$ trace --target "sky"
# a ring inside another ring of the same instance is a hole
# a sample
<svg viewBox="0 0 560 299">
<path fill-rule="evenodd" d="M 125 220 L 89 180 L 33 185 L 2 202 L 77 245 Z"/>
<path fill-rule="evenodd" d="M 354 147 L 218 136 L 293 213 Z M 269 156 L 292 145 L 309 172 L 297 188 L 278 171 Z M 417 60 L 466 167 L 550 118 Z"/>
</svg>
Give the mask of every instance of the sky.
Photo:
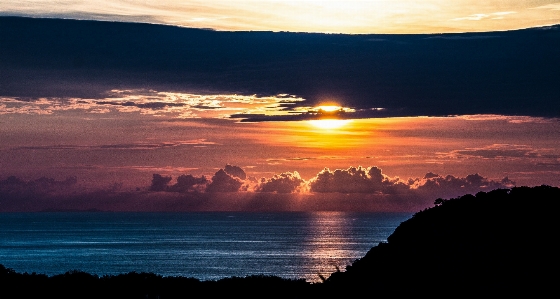
<svg viewBox="0 0 560 299">
<path fill-rule="evenodd" d="M 41 0 L 30 0 L 26 1 L 4 0 L 0 5 L 0 14 L 5 15 L 104 20 L 166 24 L 198 28 L 210 28 L 218 30 L 277 31 L 339 33 L 428 33 L 486 31 L 498 31 L 550 25 L 560 23 L 560 2 L 541 0 L 522 1 L 518 0 L 492 0 L 488 1 L 460 0 L 455 1 L 429 0 L 418 1 L 404 0 L 395 1 L 391 0 L 348 0 L 344 1 L 304 0 L 297 1 L 283 0 L 215 0 L 193 1 L 166 0 L 160 1 L 107 0 L 93 1 L 59 0 L 55 1 Z"/>
<path fill-rule="evenodd" d="M 517 186 L 560 185 L 560 93 L 558 89 L 560 29 L 557 25 L 513 33 L 505 30 L 560 24 L 560 1 L 279 1 L 156 1 L 5 1 L 0 3 L 0 38 L 0 153 L 0 211 L 85 210 L 165 211 L 270 210 L 415 211 L 432 205 L 435 199 Z M 20 16 L 165 24 L 218 30 L 200 31 L 171 27 L 63 21 L 50 22 L 1 16 Z M 314 35 L 298 33 L 224 33 L 220 31 L 258 31 L 318 32 Z M 481 32 L 465 34 L 431 34 L 427 33 Z M 369 35 L 326 34 L 321 33 L 364 33 Z"/>
</svg>

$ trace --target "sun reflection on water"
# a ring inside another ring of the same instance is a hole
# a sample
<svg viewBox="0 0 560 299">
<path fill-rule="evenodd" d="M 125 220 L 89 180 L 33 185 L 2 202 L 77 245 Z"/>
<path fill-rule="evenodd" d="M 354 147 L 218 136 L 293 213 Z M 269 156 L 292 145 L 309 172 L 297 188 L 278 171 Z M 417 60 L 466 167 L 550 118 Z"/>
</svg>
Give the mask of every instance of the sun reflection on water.
<svg viewBox="0 0 560 299">
<path fill-rule="evenodd" d="M 353 235 L 351 229 L 352 225 L 348 222 L 353 220 L 343 212 L 320 212 L 314 214 L 309 218 L 308 245 L 309 250 L 305 254 L 310 261 L 309 265 L 311 269 L 308 269 L 307 273 L 316 273 L 316 277 L 306 277 L 307 281 L 320 282 L 320 275 L 326 278 L 338 269 L 344 271 L 346 265 L 352 264 L 353 258 L 364 253 L 355 252 L 350 245 L 353 241 L 349 236 Z"/>
</svg>

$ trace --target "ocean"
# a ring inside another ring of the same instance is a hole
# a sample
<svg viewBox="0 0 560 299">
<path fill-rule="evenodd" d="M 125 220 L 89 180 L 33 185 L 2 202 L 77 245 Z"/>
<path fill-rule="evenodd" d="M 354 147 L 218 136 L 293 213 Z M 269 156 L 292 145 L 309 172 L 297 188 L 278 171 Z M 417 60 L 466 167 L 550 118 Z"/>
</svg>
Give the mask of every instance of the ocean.
<svg viewBox="0 0 560 299">
<path fill-rule="evenodd" d="M 385 241 L 398 225 L 412 215 L 407 213 L 357 213 L 335 212 L 297 213 L 246 213 L 234 212 L 182 213 L 124 213 L 94 212 L 54 212 L 50 213 L 0 213 L 0 264 L 19 272 L 36 273 L 51 275 L 62 274 L 68 271 L 77 270 L 99 275 L 114 275 L 132 272 L 150 272 L 165 276 L 193 277 L 202 280 L 217 280 L 225 277 L 255 275 L 272 275 L 287 278 L 298 279 L 302 278 L 312 282 L 320 281 L 320 275 L 327 277 L 338 268 L 342 271 L 355 260 L 365 255 L 370 248 Z"/>
</svg>

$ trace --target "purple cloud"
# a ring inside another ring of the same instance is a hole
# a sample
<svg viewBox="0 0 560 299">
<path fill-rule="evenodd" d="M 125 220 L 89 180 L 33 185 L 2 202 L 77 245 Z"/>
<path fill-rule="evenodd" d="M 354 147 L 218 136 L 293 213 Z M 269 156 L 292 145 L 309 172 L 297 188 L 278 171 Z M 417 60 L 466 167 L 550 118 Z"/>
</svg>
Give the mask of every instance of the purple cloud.
<svg viewBox="0 0 560 299">
<path fill-rule="evenodd" d="M 296 192 L 305 182 L 300 176 L 298 172 L 286 172 L 284 173 L 278 174 L 269 179 L 262 178 L 260 183 L 257 187 L 255 191 L 262 192 L 291 193 Z"/>
<path fill-rule="evenodd" d="M 212 181 L 206 188 L 206 192 L 235 192 L 239 191 L 241 186 L 243 185 L 243 181 L 236 177 L 227 173 L 224 169 L 221 169 L 215 173 L 211 180 Z"/>
</svg>

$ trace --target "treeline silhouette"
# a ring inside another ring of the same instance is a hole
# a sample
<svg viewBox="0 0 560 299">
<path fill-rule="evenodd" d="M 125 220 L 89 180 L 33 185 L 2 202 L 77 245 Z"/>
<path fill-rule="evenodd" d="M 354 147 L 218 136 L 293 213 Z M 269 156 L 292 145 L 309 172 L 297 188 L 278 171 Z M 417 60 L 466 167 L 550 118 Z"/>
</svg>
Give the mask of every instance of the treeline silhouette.
<svg viewBox="0 0 560 299">
<path fill-rule="evenodd" d="M 538 294 L 558 294 L 559 247 L 557 239 L 560 234 L 558 218 L 560 203 L 560 188 L 547 186 L 531 187 L 519 187 L 467 195 L 449 200 L 437 199 L 434 207 L 415 213 L 413 217 L 399 225 L 387 241 L 371 249 L 365 256 L 348 267 L 345 272 L 335 273 L 329 277 L 326 283 L 335 292 L 341 289 L 403 296 L 421 294 L 454 297 L 463 295 L 482 296 L 494 295 L 498 296 L 528 294 L 533 297 Z"/>
<path fill-rule="evenodd" d="M 132 273 L 101 277 L 78 271 L 52 276 L 33 273 L 19 273 L 0 265 L 0 298 L 54 297 L 59 298 L 187 298 L 191 297 L 296 298 L 333 298 L 353 296 L 382 297 L 421 296 L 426 295 L 452 297 L 494 295 L 498 296 L 529 295 L 533 297 L 541 295 L 558 296 L 559 245 L 556 239 L 560 235 L 557 215 L 560 201 L 560 188 L 542 185 L 537 187 L 519 187 L 477 193 L 448 200 L 439 198 L 434 201 L 435 206 L 418 212 L 405 222 L 401 223 L 387 241 L 374 247 L 363 257 L 342 271 L 334 272 L 321 283 L 311 283 L 301 279 L 295 280 L 269 276 L 232 277 L 214 281 L 201 281 L 195 278 L 175 277 L 164 277 L 150 273 Z"/>
<path fill-rule="evenodd" d="M 150 273 L 140 273 L 132 272 L 125 274 L 99 276 L 76 270 L 53 276 L 34 273 L 18 273 L 11 269 L 0 265 L 0 298 L 129 298 L 133 299 L 172 298 L 215 298 L 230 297 L 253 298 L 298 298 L 311 297 L 311 284 L 302 279 L 293 280 L 272 276 L 259 275 L 243 277 L 230 277 L 215 281 L 201 281 L 195 278 L 179 277 L 166 277 Z"/>
</svg>

